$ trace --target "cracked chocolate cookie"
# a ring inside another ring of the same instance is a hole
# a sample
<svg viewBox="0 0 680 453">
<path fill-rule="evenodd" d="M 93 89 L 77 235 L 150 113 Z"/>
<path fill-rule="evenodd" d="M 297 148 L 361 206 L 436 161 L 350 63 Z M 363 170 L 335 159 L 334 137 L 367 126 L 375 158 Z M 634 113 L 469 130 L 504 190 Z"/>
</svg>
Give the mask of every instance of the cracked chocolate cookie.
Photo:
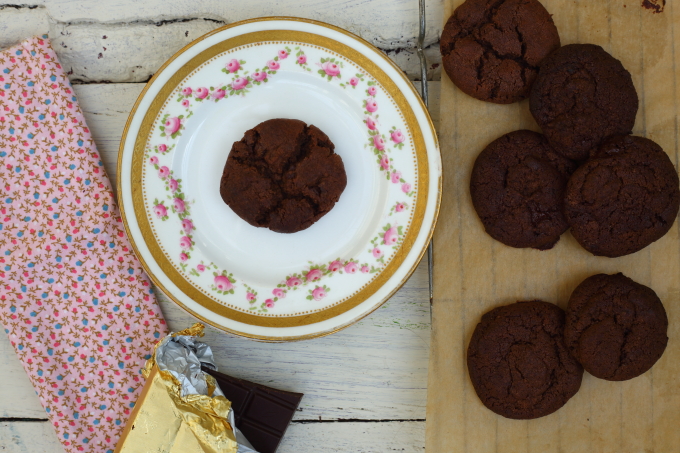
<svg viewBox="0 0 680 453">
<path fill-rule="evenodd" d="M 347 182 L 344 166 L 341 157 L 334 153 L 334 145 L 324 133 L 313 125 L 308 126 L 302 121 L 290 119 L 273 119 L 264 122 L 247 131 L 241 141 L 234 143 L 226 163 L 220 183 L 220 193 L 223 200 L 237 215 L 250 224 L 257 227 L 265 227 L 279 233 L 293 233 L 306 229 L 331 210 L 344 190 Z"/>
<path fill-rule="evenodd" d="M 636 282 L 620 273 L 614 275 L 598 274 L 585 279 L 573 292 L 569 301 L 566 318 L 565 333 L 565 342 L 572 354 L 582 365 L 586 371 L 599 378 L 614 381 L 628 380 L 642 374 L 651 368 L 663 354 L 668 341 L 667 333 L 668 319 L 663 304 L 652 289 Z"/>
<path fill-rule="evenodd" d="M 471 176 L 470 189 L 473 205 L 488 234 L 495 239 L 509 246 L 520 248 L 529 247 L 544 250 L 552 248 L 569 226 L 563 212 L 564 194 L 568 178 L 576 168 L 576 164 L 554 152 L 543 135 L 529 130 L 519 130 L 504 135 L 487 146 L 476 159 Z"/>
<path fill-rule="evenodd" d="M 619 61 L 603 50 L 600 46 L 589 44 L 571 44 L 560 48 L 545 59 L 541 64 L 539 73 L 530 95 L 530 111 L 553 147 L 566 157 L 579 161 L 587 160 L 590 149 L 598 146 L 601 142 L 611 136 L 629 134 L 632 130 L 638 108 L 638 97 L 630 74 Z"/>
<path fill-rule="evenodd" d="M 455 10 L 446 24 L 441 37 L 440 46 L 445 71 L 456 86 L 469 95 L 480 100 L 503 104 L 512 103 L 526 98 L 538 72 L 538 66 L 545 57 L 560 46 L 560 38 L 551 16 L 538 0 L 467 0 Z"/>
<path fill-rule="evenodd" d="M 563 338 L 565 312 L 555 305 L 537 300 L 520 302 L 496 308 L 483 315 L 481 321 L 474 330 L 467 352 L 468 371 L 475 391 L 484 405 L 497 414 L 514 419 L 534 419 L 553 413 L 564 405 L 580 388 L 583 372 L 581 365 L 570 355 Z"/>
<path fill-rule="evenodd" d="M 645 138 L 632 136 L 622 136 L 610 139 L 593 151 L 592 158 L 579 168 L 568 181 L 565 197 L 565 214 L 570 225 L 572 234 L 582 247 L 598 256 L 617 257 L 637 252 L 663 236 L 669 231 L 675 220 L 680 206 L 680 194 L 678 174 L 668 156 L 658 144 Z"/>
</svg>

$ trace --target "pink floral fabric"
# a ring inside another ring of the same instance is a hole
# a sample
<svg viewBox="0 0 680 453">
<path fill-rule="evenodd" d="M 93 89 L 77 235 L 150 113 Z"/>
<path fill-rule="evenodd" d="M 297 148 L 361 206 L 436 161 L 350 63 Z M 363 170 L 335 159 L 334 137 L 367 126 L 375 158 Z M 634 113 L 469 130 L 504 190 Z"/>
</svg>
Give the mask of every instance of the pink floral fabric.
<svg viewBox="0 0 680 453">
<path fill-rule="evenodd" d="M 30 39 L 0 54 L 0 320 L 67 452 L 112 452 L 143 384 L 140 371 L 158 339 L 166 335 L 167 329 L 149 283 L 126 238 L 108 178 L 69 82 L 47 38 L 43 36 Z"/>
</svg>

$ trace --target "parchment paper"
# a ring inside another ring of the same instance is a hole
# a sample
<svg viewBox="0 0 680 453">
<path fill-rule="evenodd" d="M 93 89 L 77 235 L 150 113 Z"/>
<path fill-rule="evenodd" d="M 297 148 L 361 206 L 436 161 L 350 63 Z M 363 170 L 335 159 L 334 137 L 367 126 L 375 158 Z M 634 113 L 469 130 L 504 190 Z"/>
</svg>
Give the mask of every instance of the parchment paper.
<svg viewBox="0 0 680 453">
<path fill-rule="evenodd" d="M 488 143 L 503 134 L 521 128 L 539 130 L 529 112 L 528 101 L 509 105 L 496 105 L 476 100 L 459 91 L 442 73 L 440 138 L 444 172 L 443 202 L 435 235 L 433 325 L 430 360 L 426 432 L 428 453 L 549 452 L 638 452 L 653 453 L 680 452 L 680 242 L 677 222 L 665 237 L 636 254 L 614 259 L 597 258 L 582 249 L 568 232 L 550 252 L 510 248 L 488 237 L 472 207 L 469 192 L 469 177 L 475 157 Z M 494 307 L 520 300 L 539 298 L 565 307 L 572 289 L 587 276 L 600 272 L 613 273 L 618 271 L 654 289 L 665 305 L 669 319 L 669 344 L 663 356 L 649 372 L 633 380 L 617 383 L 597 379 L 585 372 L 580 392 L 556 413 L 533 421 L 516 421 L 497 416 L 481 404 L 473 389 L 467 373 L 465 355 L 469 339 L 482 314 Z M 630 71 L 641 101 L 633 134 L 646 136 L 660 144 L 678 167 L 678 105 L 680 101 L 680 78 L 674 67 L 680 66 L 680 5 L 669 0 L 661 14 L 641 7 L 640 0 L 542 0 L 558 27 L 562 43 L 596 43 L 612 54 Z M 446 0 L 444 21 L 463 0 Z"/>
</svg>

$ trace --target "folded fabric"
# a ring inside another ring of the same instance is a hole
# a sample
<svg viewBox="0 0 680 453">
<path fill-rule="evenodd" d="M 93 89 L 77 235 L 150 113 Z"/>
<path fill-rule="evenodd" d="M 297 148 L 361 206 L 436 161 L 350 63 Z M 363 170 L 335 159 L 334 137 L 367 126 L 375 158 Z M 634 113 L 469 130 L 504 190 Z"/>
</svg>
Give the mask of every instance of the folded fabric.
<svg viewBox="0 0 680 453">
<path fill-rule="evenodd" d="M 0 320 L 64 447 L 67 452 L 112 452 L 144 382 L 140 372 L 158 340 L 167 334 L 167 328 L 148 281 L 126 238 L 108 178 L 70 84 L 46 36 L 33 38 L 0 53 L 0 310 Z"/>
</svg>

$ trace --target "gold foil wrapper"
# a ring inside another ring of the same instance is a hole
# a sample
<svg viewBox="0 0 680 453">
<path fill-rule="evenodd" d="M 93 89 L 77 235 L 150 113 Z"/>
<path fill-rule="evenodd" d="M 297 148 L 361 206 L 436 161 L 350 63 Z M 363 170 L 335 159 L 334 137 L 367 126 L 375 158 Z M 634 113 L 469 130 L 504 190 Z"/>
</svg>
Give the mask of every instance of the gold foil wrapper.
<svg viewBox="0 0 680 453">
<path fill-rule="evenodd" d="M 143 372 L 147 380 L 114 453 L 238 453 L 238 444 L 228 417 L 231 406 L 231 402 L 221 395 L 212 395 L 216 385 L 213 377 L 206 374 L 206 378 L 210 396 L 197 394 L 181 396 L 181 386 L 177 379 L 169 373 L 159 369 L 155 362 L 155 350 Z M 202 336 L 204 325 L 196 324 L 191 328 L 171 335 Z"/>
</svg>

